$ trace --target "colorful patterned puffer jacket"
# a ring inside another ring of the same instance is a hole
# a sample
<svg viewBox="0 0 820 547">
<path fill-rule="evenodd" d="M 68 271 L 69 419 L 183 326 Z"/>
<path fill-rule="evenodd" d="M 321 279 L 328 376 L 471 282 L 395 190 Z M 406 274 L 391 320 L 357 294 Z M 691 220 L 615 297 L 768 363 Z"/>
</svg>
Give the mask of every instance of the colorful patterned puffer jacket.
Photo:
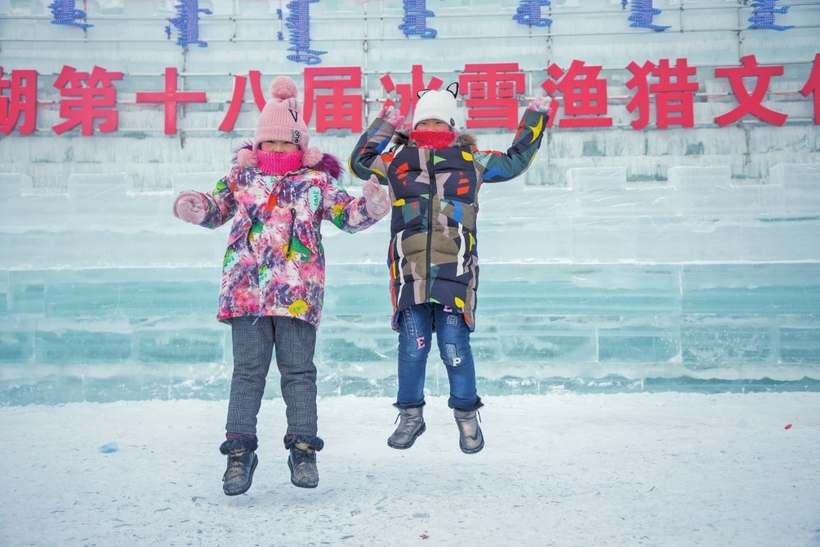
<svg viewBox="0 0 820 547">
<path fill-rule="evenodd" d="M 411 305 L 423 303 L 438 303 L 462 313 L 470 329 L 474 330 L 479 268 L 476 241 L 476 222 L 479 208 L 478 193 L 482 183 L 507 181 L 521 174 L 528 168 L 540 146 L 547 120 L 544 113 L 527 110 L 521 120 L 511 146 L 506 152 L 478 150 L 472 137 L 462 134 L 447 148 L 433 149 L 421 148 L 405 134 L 395 132 L 393 126 L 378 117 L 360 138 L 349 162 L 351 172 L 365 180 L 375 173 L 382 184 L 388 184 L 392 203 L 391 234 L 388 257 L 391 279 L 391 297 L 394 309 L 392 327 L 397 330 L 398 312 Z M 395 144 L 385 152 L 391 141 Z"/>
<path fill-rule="evenodd" d="M 320 228 L 322 220 L 328 220 L 341 230 L 352 233 L 372 226 L 379 219 L 369 216 L 364 198 L 353 198 L 333 181 L 341 173 L 341 163 L 327 153 L 316 167 L 294 171 L 282 176 L 268 176 L 256 167 L 235 167 L 219 181 L 213 193 L 206 196 L 209 208 L 202 226 L 214 229 L 234 218 L 223 263 L 223 270 L 217 319 L 227 322 L 237 316 L 281 316 L 299 318 L 318 328 L 324 298 L 325 261 Z"/>
</svg>

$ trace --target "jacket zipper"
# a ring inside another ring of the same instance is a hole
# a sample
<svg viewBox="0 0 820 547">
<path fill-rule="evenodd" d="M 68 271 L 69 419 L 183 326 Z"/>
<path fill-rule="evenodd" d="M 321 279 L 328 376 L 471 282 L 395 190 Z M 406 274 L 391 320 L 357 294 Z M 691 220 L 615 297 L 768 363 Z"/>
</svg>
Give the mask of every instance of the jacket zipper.
<svg viewBox="0 0 820 547">
<path fill-rule="evenodd" d="M 431 253 L 433 221 L 432 216 L 433 197 L 435 193 L 435 188 L 434 159 L 435 151 L 431 149 L 428 161 L 428 167 L 430 186 L 428 204 L 427 238 L 426 253 L 426 261 L 427 281 L 425 289 L 425 302 L 429 301 L 430 297 L 432 281 L 431 268 L 432 268 L 431 259 Z"/>
</svg>

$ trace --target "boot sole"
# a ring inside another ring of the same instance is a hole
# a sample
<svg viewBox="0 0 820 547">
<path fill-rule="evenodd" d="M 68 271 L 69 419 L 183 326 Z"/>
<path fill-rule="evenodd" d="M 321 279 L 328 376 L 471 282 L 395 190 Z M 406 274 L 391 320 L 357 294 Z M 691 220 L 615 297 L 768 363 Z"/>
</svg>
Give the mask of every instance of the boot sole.
<svg viewBox="0 0 820 547">
<path fill-rule="evenodd" d="M 468 454 L 475 454 L 481 451 L 484 447 L 484 443 L 482 442 L 479 446 L 473 449 L 466 449 L 460 442 L 460 448 L 463 453 Z"/>
<path fill-rule="evenodd" d="M 403 450 L 408 449 L 413 446 L 416 439 L 423 434 L 426 430 L 426 424 L 422 423 L 421 427 L 415 432 L 411 439 L 407 443 L 403 444 L 399 444 L 392 442 L 389 438 L 387 441 L 388 446 L 395 449 Z"/>
<path fill-rule="evenodd" d="M 223 489 L 225 495 L 229 496 L 233 496 L 240 495 L 248 491 L 252 484 L 253 475 L 256 468 L 258 464 L 258 458 L 254 453 L 254 459 L 252 463 L 251 468 L 249 475 L 247 484 L 240 490 L 234 492 Z"/>
<path fill-rule="evenodd" d="M 467 449 L 462 443 L 460 439 L 459 442 L 459 446 L 462 452 L 466 454 L 474 454 L 479 452 L 483 449 L 485 444 L 484 441 L 483 436 L 482 434 L 482 439 L 480 445 L 475 448 L 471 449 Z"/>
</svg>

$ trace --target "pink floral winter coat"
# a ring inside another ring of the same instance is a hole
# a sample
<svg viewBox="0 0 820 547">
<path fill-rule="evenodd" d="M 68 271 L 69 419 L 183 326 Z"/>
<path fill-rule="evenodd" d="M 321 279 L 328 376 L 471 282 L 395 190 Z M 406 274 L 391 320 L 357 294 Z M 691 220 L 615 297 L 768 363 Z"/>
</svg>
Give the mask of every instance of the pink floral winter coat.
<svg viewBox="0 0 820 547">
<path fill-rule="evenodd" d="M 321 220 L 328 220 L 340 229 L 351 233 L 371 227 L 378 219 L 369 215 L 363 198 L 354 199 L 333 181 L 342 169 L 337 159 L 327 154 L 315 168 L 305 168 L 280 176 L 268 176 L 255 167 L 235 167 L 219 181 L 212 194 L 206 195 L 209 209 L 201 226 L 215 228 L 234 218 L 223 263 L 223 270 L 217 319 L 228 322 L 236 316 L 281 316 L 299 318 L 318 328 L 320 322 L 324 291 L 325 263 L 320 230 Z"/>
</svg>

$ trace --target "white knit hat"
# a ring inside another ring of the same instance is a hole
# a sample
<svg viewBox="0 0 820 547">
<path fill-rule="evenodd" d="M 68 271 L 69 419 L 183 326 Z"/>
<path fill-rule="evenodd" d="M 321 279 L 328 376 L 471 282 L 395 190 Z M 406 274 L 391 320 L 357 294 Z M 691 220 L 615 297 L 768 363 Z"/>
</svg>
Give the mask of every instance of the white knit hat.
<svg viewBox="0 0 820 547">
<path fill-rule="evenodd" d="M 414 129 L 418 123 L 430 119 L 441 120 L 448 124 L 452 130 L 456 127 L 457 108 L 456 99 L 458 92 L 458 82 L 453 82 L 444 90 L 425 90 L 418 93 L 419 98 L 415 105 L 412 123 Z"/>
</svg>

